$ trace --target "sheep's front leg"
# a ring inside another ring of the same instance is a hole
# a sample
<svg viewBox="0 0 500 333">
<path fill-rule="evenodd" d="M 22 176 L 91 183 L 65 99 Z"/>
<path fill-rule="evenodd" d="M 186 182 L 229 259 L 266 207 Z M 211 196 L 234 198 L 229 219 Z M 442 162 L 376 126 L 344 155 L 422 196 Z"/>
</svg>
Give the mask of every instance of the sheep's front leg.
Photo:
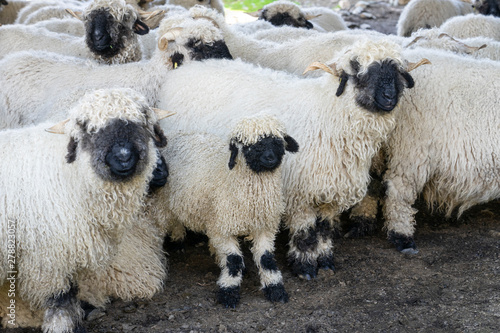
<svg viewBox="0 0 500 333">
<path fill-rule="evenodd" d="M 406 175 L 402 177 L 387 173 L 386 178 L 387 194 L 383 208 L 386 229 L 388 234 L 389 241 L 393 243 L 399 252 L 413 254 L 418 253 L 413 237 L 415 226 L 415 221 L 414 216 L 416 211 L 412 206 L 416 200 L 418 191 L 414 187 L 415 181 L 408 179 Z"/>
<path fill-rule="evenodd" d="M 363 200 L 354 206 L 351 210 L 350 217 L 349 217 L 353 224 L 349 231 L 343 236 L 347 238 L 357 238 L 373 234 L 377 227 L 377 217 L 379 204 L 379 200 L 383 200 L 384 192 L 381 180 L 373 178 L 368 187 L 368 191 Z"/>
<path fill-rule="evenodd" d="M 68 291 L 57 294 L 48 299 L 46 303 L 46 308 L 43 321 L 42 329 L 44 333 L 85 333 L 86 331 L 82 325 L 83 311 L 77 298 L 78 289 L 73 284 Z"/>
<path fill-rule="evenodd" d="M 217 296 L 217 301 L 227 307 L 235 308 L 239 302 L 240 296 L 240 287 L 242 279 L 244 266 L 243 256 L 239 246 L 237 238 L 233 236 L 227 237 L 215 236 L 208 235 L 210 244 L 215 251 L 218 264 L 221 269 L 221 274 L 217 282 L 219 288 Z"/>
<path fill-rule="evenodd" d="M 282 302 L 284 303 L 288 301 L 288 295 L 284 287 L 281 273 L 277 266 L 274 256 L 274 243 L 275 233 L 268 231 L 260 231 L 252 235 L 253 239 L 253 245 L 251 249 L 254 261 L 259 270 L 259 273 L 262 287 L 265 297 L 272 302 Z"/>
</svg>

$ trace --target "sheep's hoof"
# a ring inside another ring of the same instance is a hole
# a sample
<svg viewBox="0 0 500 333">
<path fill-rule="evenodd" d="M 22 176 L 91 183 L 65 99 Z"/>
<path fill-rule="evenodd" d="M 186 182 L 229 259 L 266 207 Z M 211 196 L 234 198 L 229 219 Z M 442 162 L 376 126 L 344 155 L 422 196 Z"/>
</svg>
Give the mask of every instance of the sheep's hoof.
<svg viewBox="0 0 500 333">
<path fill-rule="evenodd" d="M 414 241 L 413 237 L 404 235 L 391 231 L 389 234 L 389 241 L 395 245 L 397 250 L 405 254 L 417 254 L 418 250 L 416 249 L 416 245 Z"/>
<path fill-rule="evenodd" d="M 224 288 L 219 288 L 218 294 L 217 295 L 217 299 L 219 303 L 223 305 L 227 308 L 234 308 L 238 305 L 240 298 L 240 289 L 239 285 L 234 287 Z"/>
<path fill-rule="evenodd" d="M 321 269 L 327 270 L 332 269 L 330 270 L 335 271 L 333 256 L 331 253 L 330 255 L 324 256 L 320 256 L 318 259 L 318 268 Z"/>
<path fill-rule="evenodd" d="M 352 226 L 348 232 L 343 236 L 346 238 L 358 238 L 370 235 L 373 235 L 376 229 L 376 223 L 377 223 L 376 219 L 368 218 L 360 216 L 356 216 L 352 218 L 354 222 Z"/>
<path fill-rule="evenodd" d="M 296 259 L 289 259 L 289 263 L 291 267 L 292 273 L 302 279 L 309 280 L 316 277 L 317 275 L 318 268 L 317 268 L 316 264 L 309 263 L 305 262 L 301 262 Z"/>
<path fill-rule="evenodd" d="M 278 283 L 278 284 L 269 285 L 264 288 L 263 287 L 264 294 L 266 298 L 267 299 L 272 302 L 280 302 L 284 303 L 288 302 L 289 298 L 287 293 L 282 283 Z"/>
</svg>

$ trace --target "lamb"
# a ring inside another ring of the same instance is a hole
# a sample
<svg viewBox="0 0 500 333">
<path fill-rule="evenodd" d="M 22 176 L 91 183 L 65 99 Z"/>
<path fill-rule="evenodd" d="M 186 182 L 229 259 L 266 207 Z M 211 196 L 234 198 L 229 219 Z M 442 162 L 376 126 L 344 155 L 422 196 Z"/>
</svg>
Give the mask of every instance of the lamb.
<svg viewBox="0 0 500 333">
<path fill-rule="evenodd" d="M 69 112 L 69 118 L 46 131 L 49 123 L 17 129 L 2 131 L 0 135 L 2 163 L 0 170 L 0 192 L 3 199 L 0 208 L 0 239 L 2 244 L 13 244 L 0 248 L 0 284 L 10 283 L 8 279 L 16 274 L 16 297 L 29 304 L 31 309 L 44 311 L 42 329 L 46 333 L 85 331 L 81 325 L 82 311 L 77 294 L 82 277 L 98 274 L 105 268 L 113 269 L 116 255 L 125 252 L 123 239 L 135 239 L 134 244 L 140 244 L 142 240 L 128 230 L 143 229 L 145 202 L 149 182 L 157 162 L 157 147 L 165 146 L 165 138 L 158 124 L 159 119 L 142 96 L 129 89 L 90 91 Z M 155 264 L 138 277 L 129 276 L 128 280 L 140 282 L 144 278 L 154 281 L 153 290 L 161 290 L 165 273 L 161 258 L 161 249 L 152 247 L 146 254 L 128 250 L 131 262 L 150 256 L 149 262 Z M 17 248 L 14 264 L 9 265 L 7 249 Z M 154 273 L 154 279 L 142 274 Z M 11 273 L 15 263 L 17 272 Z M 1 309 L 5 309 L 7 304 L 2 304 Z"/>
<path fill-rule="evenodd" d="M 439 27 L 444 22 L 451 17 L 461 15 L 465 15 L 473 12 L 472 4 L 459 0 L 411 0 L 404 8 L 398 20 L 397 27 L 397 35 L 401 36 L 408 37 L 414 32 L 421 28 L 426 28 Z"/>
<path fill-rule="evenodd" d="M 189 62 L 205 59 L 210 57 L 223 58 L 231 58 L 219 31 L 211 22 L 204 19 L 188 19 L 171 22 L 167 17 L 158 28 L 159 46 L 150 60 L 142 62 L 108 66 L 98 66 L 76 58 L 63 56 L 52 53 L 32 52 L 27 51 L 8 55 L 0 63 L 0 123 L 0 129 L 23 126 L 40 122 L 44 120 L 61 120 L 61 113 L 88 90 L 110 87 L 125 87 L 134 88 L 145 96 L 150 105 L 155 105 L 157 101 L 157 94 L 169 70 Z"/>
<path fill-rule="evenodd" d="M 204 232 L 208 237 L 211 250 L 216 256 L 216 260 L 221 269 L 221 274 L 217 282 L 218 288 L 217 301 L 227 307 L 236 307 L 240 298 L 240 287 L 244 266 L 243 256 L 238 241 L 238 236 L 247 236 L 253 243 L 251 249 L 254 261 L 258 268 L 263 291 L 267 299 L 273 302 L 287 302 L 288 297 L 283 284 L 281 273 L 277 267 L 274 257 L 274 240 L 279 228 L 280 219 L 284 206 L 282 190 L 281 165 L 286 150 L 293 153 L 298 151 L 298 144 L 286 131 L 282 123 L 275 117 L 261 115 L 252 117 L 240 118 L 226 140 L 214 134 L 192 132 L 182 133 L 169 137 L 169 146 L 161 152 L 168 162 L 171 173 L 167 185 L 157 192 L 154 197 L 155 217 L 161 216 L 160 223 L 165 223 L 170 232 L 171 239 L 177 241 L 185 236 L 184 226 L 196 232 Z"/>
<path fill-rule="evenodd" d="M 284 0 L 278 0 L 264 6 L 258 19 L 267 21 L 276 26 L 281 26 L 286 25 L 301 28 L 318 30 L 322 32 L 331 31 L 346 30 L 347 26 L 341 16 L 335 12 L 325 7 L 320 7 L 302 8 L 290 1 Z"/>
<path fill-rule="evenodd" d="M 175 109 L 180 115 L 171 130 L 188 131 L 194 129 L 218 133 L 231 126 L 235 118 L 256 113 L 264 108 L 269 109 L 284 122 L 286 127 L 302 145 L 301 152 L 285 160 L 283 167 L 283 176 L 286 207 L 283 219 L 291 234 L 288 257 L 294 273 L 306 279 L 316 276 L 318 267 L 334 269 L 331 233 L 332 227 L 336 227 L 340 213 L 355 204 L 364 197 L 369 180 L 369 170 L 372 158 L 393 129 L 399 113 L 396 105 L 405 87 L 411 88 L 414 84 L 409 72 L 416 64 L 409 65 L 400 57 L 401 47 L 386 40 L 371 41 L 362 39 L 349 47 L 338 52 L 333 64 L 329 66 L 318 64 L 310 68 L 322 68 L 329 73 L 317 78 L 299 78 L 293 75 L 255 66 L 238 60 L 207 60 L 202 63 L 193 62 L 174 71 L 169 72 L 159 94 L 158 107 Z"/>
<path fill-rule="evenodd" d="M 500 197 L 500 172 L 497 164 L 500 153 L 500 138 L 498 134 L 500 119 L 498 112 L 500 81 L 492 79 L 500 76 L 500 66 L 498 62 L 483 59 L 479 61 L 436 50 L 405 50 L 405 56 L 412 60 L 424 55 L 433 63 L 432 70 L 426 69 L 416 74 L 414 79 L 427 84 L 416 86 L 412 93 L 404 97 L 399 106 L 405 111 L 387 143 L 388 160 L 384 180 L 387 186 L 385 203 L 383 208 L 386 229 L 390 240 L 400 252 L 416 253 L 416 246 L 413 238 L 415 229 L 414 215 L 416 211 L 412 206 L 420 192 L 429 204 L 435 204 L 449 216 L 456 210 L 458 217 L 471 206 L 489 201 Z M 447 84 L 443 86 L 440 78 L 447 76 Z M 446 88 L 453 85 L 453 89 Z"/>
<path fill-rule="evenodd" d="M 464 16 L 456 17 L 449 19 L 440 26 L 440 30 L 454 37 L 459 38 L 486 37 L 488 37 L 500 41 L 500 18 L 492 16 L 470 14 Z"/>
<path fill-rule="evenodd" d="M 4 47 L 0 53 L 1 57 L 12 52 L 31 49 L 51 51 L 67 55 L 93 59 L 100 63 L 109 64 L 127 63 L 141 60 L 142 54 L 141 45 L 137 39 L 137 34 L 143 34 L 149 31 L 148 26 L 142 22 L 136 11 L 122 0 L 97 0 L 88 6 L 83 15 L 86 33 L 84 37 L 75 37 L 51 32 L 44 29 L 19 24 L 3 27 L 0 30 L 2 41 L 9 45 L 9 49 Z M 146 17 L 151 13 L 143 13 L 142 17 Z"/>
</svg>

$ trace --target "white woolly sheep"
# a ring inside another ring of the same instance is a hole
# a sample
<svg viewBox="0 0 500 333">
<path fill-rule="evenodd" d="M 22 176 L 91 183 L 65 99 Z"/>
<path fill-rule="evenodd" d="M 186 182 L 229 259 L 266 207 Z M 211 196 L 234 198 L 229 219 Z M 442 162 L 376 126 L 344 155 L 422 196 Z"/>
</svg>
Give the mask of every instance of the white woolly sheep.
<svg viewBox="0 0 500 333">
<path fill-rule="evenodd" d="M 500 77 L 500 63 L 488 60 L 476 60 L 441 51 L 416 49 L 404 51 L 405 57 L 415 59 L 423 55 L 433 63 L 432 68 L 428 67 L 415 74 L 415 80 L 426 83 L 418 86 L 401 100 L 400 107 L 405 111 L 387 143 L 388 162 L 384 180 L 387 186 L 384 208 L 385 225 L 389 238 L 400 251 L 414 253 L 416 248 L 413 238 L 415 227 L 414 215 L 416 211 L 412 206 L 420 192 L 427 202 L 445 210 L 449 217 L 456 207 L 458 217 L 469 207 L 500 197 L 500 172 L 497 164 L 500 153 L 500 137 L 497 132 L 500 125 L 500 116 L 498 112 L 500 83 L 496 78 Z M 446 76 L 446 85 L 441 81 Z"/>
<path fill-rule="evenodd" d="M 85 35 L 85 27 L 82 21 L 78 20 L 74 18 L 66 18 L 62 19 L 55 18 L 43 21 L 33 24 L 34 27 L 39 28 L 44 28 L 50 31 L 58 33 L 68 34 L 74 36 L 80 37 Z"/>
<path fill-rule="evenodd" d="M 10 244 L 0 248 L 0 284 L 9 283 L 14 265 L 9 266 L 8 255 L 15 248 L 16 286 L 15 297 L 24 300 L 35 310 L 44 310 L 42 330 L 47 333 L 80 331 L 82 312 L 77 296 L 78 284 L 82 277 L 98 274 L 105 268 L 112 270 L 115 254 L 121 253 L 120 246 L 126 233 L 142 223 L 148 223 L 143 216 L 148 186 L 157 162 L 157 148 L 165 145 L 166 141 L 155 114 L 142 96 L 129 89 L 98 90 L 85 95 L 69 113 L 69 119 L 49 129 L 52 133 L 65 133 L 58 135 L 46 132 L 49 122 L 35 126 L 3 131 L 0 134 L 2 164 L 0 170 L 0 192 L 3 199 L 0 208 L 0 239 L 2 244 Z M 151 248 L 147 254 L 140 254 L 128 249 L 127 255 L 136 257 L 130 261 L 142 260 L 144 255 L 153 256 L 148 261 L 156 265 L 148 268 L 154 273 L 154 290 L 161 289 L 165 272 L 161 258 L 161 248 Z M 130 276 L 126 279 L 141 284 L 142 276 Z M 134 243 L 140 243 L 144 237 L 140 236 Z M 135 237 L 133 232 L 128 232 L 130 239 Z"/>
<path fill-rule="evenodd" d="M 264 6 L 258 19 L 267 21 L 276 26 L 281 26 L 286 25 L 298 28 L 313 29 L 323 32 L 330 31 L 347 30 L 347 26 L 341 16 L 332 10 L 325 7 L 318 7 L 302 8 L 290 1 L 284 0 L 278 0 Z"/>
<path fill-rule="evenodd" d="M 64 4 L 60 1 L 48 0 L 40 0 L 36 1 L 28 1 L 28 3 L 20 9 L 14 23 L 19 24 L 24 24 L 29 16 L 40 9 L 47 7 L 51 7 L 55 8 L 62 9 L 70 7 L 76 10 L 80 10 L 83 2 L 75 1 L 65 1 Z M 60 12 L 59 10 L 56 11 Z"/>
<path fill-rule="evenodd" d="M 413 69 L 400 57 L 401 47 L 391 42 L 362 40 L 339 52 L 333 66 L 320 65 L 311 68 L 321 68 L 329 73 L 317 78 L 300 78 L 286 73 L 258 67 L 236 60 L 207 60 L 202 63 L 193 62 L 174 71 L 169 72 L 160 92 L 158 105 L 176 110 L 180 115 L 170 129 L 186 131 L 195 129 L 220 132 L 231 125 L 237 117 L 256 113 L 264 108 L 269 109 L 284 122 L 287 129 L 301 144 L 301 152 L 284 160 L 283 174 L 286 208 L 283 220 L 289 229 L 291 235 L 289 257 L 293 272 L 304 278 L 315 277 L 318 268 L 333 268 L 331 229 L 338 221 L 339 214 L 356 203 L 364 197 L 369 180 L 369 170 L 372 158 L 394 127 L 398 113 L 397 108 L 393 111 L 405 86 L 412 88 L 414 82 L 407 71 Z"/>
<path fill-rule="evenodd" d="M 411 0 L 404 8 L 398 20 L 397 27 L 397 35 L 401 36 L 408 37 L 414 32 L 421 28 L 428 28 L 439 27 L 444 22 L 451 17 L 459 15 L 465 15 L 473 12 L 472 4 L 459 0 Z"/>
<path fill-rule="evenodd" d="M 231 58 L 219 31 L 211 22 L 203 19 L 189 19 L 171 22 L 166 17 L 158 29 L 159 47 L 149 61 L 108 66 L 98 66 L 76 58 L 63 56 L 52 53 L 34 52 L 27 51 L 8 55 L 0 63 L 0 128 L 9 128 L 31 124 L 46 120 L 60 120 L 62 112 L 88 90 L 110 87 L 129 87 L 135 89 L 146 97 L 150 105 L 156 105 L 158 91 L 168 71 L 185 63 L 195 60 L 201 60 L 211 57 Z"/>
<path fill-rule="evenodd" d="M 137 12 L 130 5 L 126 5 L 123 0 L 97 0 L 88 6 L 83 15 L 86 31 L 85 36 L 77 37 L 50 32 L 46 30 L 20 24 L 3 27 L 0 30 L 2 40 L 10 47 L 2 49 L 1 55 L 17 51 L 30 49 L 51 51 L 67 55 L 93 59 L 101 63 L 114 64 L 131 62 L 141 60 L 142 55 L 141 46 L 137 38 L 137 34 L 143 34 L 149 31 L 148 26 L 140 20 Z M 145 13 L 141 14 L 146 18 L 150 13 Z"/>
<path fill-rule="evenodd" d="M 459 38 L 488 37 L 500 41 L 500 18 L 492 16 L 470 14 L 465 16 L 455 17 L 448 20 L 441 25 L 440 30 L 454 37 Z"/>
<path fill-rule="evenodd" d="M 274 117 L 264 115 L 244 118 L 239 120 L 228 138 L 224 139 L 214 134 L 192 132 L 188 134 L 180 133 L 169 137 L 169 146 L 161 152 L 169 163 L 170 176 L 167 184 L 155 194 L 153 215 L 162 224 L 166 223 L 171 239 L 176 241 L 182 239 L 185 234 L 184 227 L 208 235 L 211 251 L 215 253 L 217 262 L 221 269 L 221 273 L 217 283 L 219 288 L 217 298 L 219 303 L 227 307 L 236 307 L 240 298 L 240 287 L 244 266 L 243 256 L 238 240 L 238 236 L 248 236 L 253 242 L 251 249 L 254 261 L 259 270 L 262 289 L 267 299 L 273 302 L 288 302 L 288 296 L 284 288 L 281 273 L 277 267 L 274 257 L 274 241 L 279 228 L 281 215 L 284 208 L 282 187 L 281 164 L 286 151 L 295 152 L 299 149 L 297 142 L 287 134 L 285 127 Z"/>
<path fill-rule="evenodd" d="M 167 5 L 175 5 L 183 7 L 187 9 L 197 5 L 200 5 L 205 7 L 214 9 L 221 14 L 225 16 L 224 5 L 222 0 L 154 0 L 149 2 L 149 8 L 153 8 L 158 6 Z"/>
</svg>

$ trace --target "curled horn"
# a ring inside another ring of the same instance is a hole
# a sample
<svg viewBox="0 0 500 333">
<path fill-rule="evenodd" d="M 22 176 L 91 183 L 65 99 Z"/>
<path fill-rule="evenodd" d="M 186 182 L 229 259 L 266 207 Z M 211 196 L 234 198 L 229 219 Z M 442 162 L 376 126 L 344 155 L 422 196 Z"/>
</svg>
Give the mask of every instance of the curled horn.
<svg viewBox="0 0 500 333">
<path fill-rule="evenodd" d="M 176 114 L 176 112 L 168 111 L 156 108 L 152 108 L 152 109 L 155 113 L 158 121 L 159 120 L 160 120 L 171 116 Z"/>
<path fill-rule="evenodd" d="M 329 65 L 318 62 L 313 62 L 308 66 L 302 74 L 303 75 L 310 71 L 314 70 L 321 69 L 335 76 L 339 76 L 338 70 L 336 69 L 336 65 L 335 63 L 329 64 Z"/>
<path fill-rule="evenodd" d="M 315 14 L 317 15 L 307 14 L 309 15 L 305 15 L 305 19 L 308 20 L 309 20 L 322 16 L 322 14 Z"/>
<path fill-rule="evenodd" d="M 66 9 L 65 10 L 65 11 L 74 17 L 81 21 L 82 21 L 82 12 L 78 11 L 76 11 L 76 12 L 68 8 Z"/>
<path fill-rule="evenodd" d="M 445 33 L 441 33 L 438 37 L 439 38 L 447 37 L 458 44 L 467 49 L 471 52 L 468 53 L 471 53 L 487 47 L 487 44 L 484 44 L 478 47 L 470 46 L 460 41 Z"/>
<path fill-rule="evenodd" d="M 165 10 L 157 10 L 150 12 L 145 11 L 141 10 L 138 10 L 139 15 L 142 21 L 143 20 L 149 20 L 160 15 L 165 14 Z"/>
<path fill-rule="evenodd" d="M 65 120 L 60 122 L 45 130 L 46 131 L 50 133 L 57 134 L 64 134 L 65 132 L 65 126 L 69 119 L 67 119 Z"/>
<path fill-rule="evenodd" d="M 183 29 L 184 28 L 178 27 L 170 29 L 169 29 L 166 33 L 161 36 L 158 41 L 158 48 L 162 51 L 166 50 L 168 46 L 169 41 L 175 41 L 177 37 L 179 37 Z"/>
<path fill-rule="evenodd" d="M 201 16 L 197 16 L 192 19 L 205 19 L 211 22 L 212 22 L 212 24 L 216 27 L 220 29 L 220 27 L 218 23 L 217 24 L 216 20 L 208 16 L 200 15 Z"/>
<path fill-rule="evenodd" d="M 426 38 L 423 36 L 418 36 L 414 38 L 409 44 L 405 46 L 407 48 L 416 43 L 418 40 Z"/>
<path fill-rule="evenodd" d="M 427 64 L 431 64 L 431 63 L 428 59 L 424 58 L 422 59 L 416 63 L 408 62 L 408 67 L 407 72 L 409 72 L 422 65 Z"/>
</svg>

